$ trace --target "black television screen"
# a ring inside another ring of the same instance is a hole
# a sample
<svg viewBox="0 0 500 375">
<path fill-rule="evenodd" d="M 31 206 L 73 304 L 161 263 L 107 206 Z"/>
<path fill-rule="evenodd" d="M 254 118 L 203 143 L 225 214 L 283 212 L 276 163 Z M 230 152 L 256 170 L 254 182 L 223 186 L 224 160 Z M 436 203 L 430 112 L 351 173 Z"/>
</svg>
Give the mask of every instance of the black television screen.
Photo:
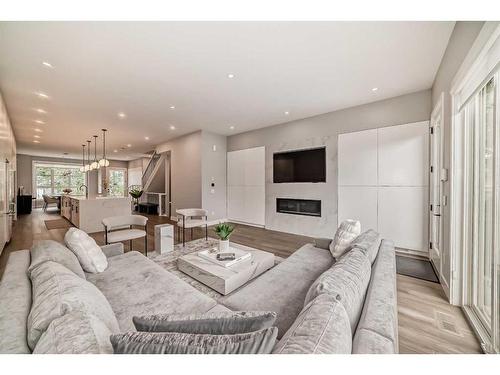
<svg viewBox="0 0 500 375">
<path fill-rule="evenodd" d="M 312 149 L 287 152 L 277 153 L 273 154 L 273 179 L 274 183 L 309 182 L 326 182 L 326 164 L 325 147 Z"/>
</svg>

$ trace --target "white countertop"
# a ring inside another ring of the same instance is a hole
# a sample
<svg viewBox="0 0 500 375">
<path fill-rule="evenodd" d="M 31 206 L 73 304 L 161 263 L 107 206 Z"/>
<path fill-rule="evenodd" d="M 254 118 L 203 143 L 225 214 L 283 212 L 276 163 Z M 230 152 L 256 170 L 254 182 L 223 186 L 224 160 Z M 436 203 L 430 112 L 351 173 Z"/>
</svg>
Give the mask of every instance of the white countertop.
<svg viewBox="0 0 500 375">
<path fill-rule="evenodd" d="M 122 199 L 129 199 L 128 197 L 124 197 L 104 196 L 88 197 L 82 196 L 78 196 L 66 195 L 62 195 L 68 197 L 71 199 L 80 200 L 78 201 L 89 200 L 103 200 Z"/>
</svg>

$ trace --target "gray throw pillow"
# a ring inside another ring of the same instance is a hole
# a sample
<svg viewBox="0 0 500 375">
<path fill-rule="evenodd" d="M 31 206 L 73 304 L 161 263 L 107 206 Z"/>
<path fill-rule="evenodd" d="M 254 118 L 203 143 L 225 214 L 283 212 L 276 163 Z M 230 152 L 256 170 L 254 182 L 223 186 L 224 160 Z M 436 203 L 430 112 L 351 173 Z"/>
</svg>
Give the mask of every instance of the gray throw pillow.
<svg viewBox="0 0 500 375">
<path fill-rule="evenodd" d="M 295 321 L 275 347 L 272 353 L 281 354 L 350 354 L 352 349 L 352 336 L 350 323 L 346 311 L 342 305 L 334 296 L 327 294 L 321 294 L 304 307 Z"/>
<path fill-rule="evenodd" d="M 85 274 L 75 254 L 68 248 L 58 242 L 51 240 L 42 240 L 33 245 L 31 249 L 31 262 L 28 271 L 28 275 L 31 275 L 32 271 L 41 264 L 48 261 L 58 263 L 70 270 L 75 274 L 83 279 L 86 279 Z"/>
<path fill-rule="evenodd" d="M 115 354 L 270 354 L 275 344 L 278 330 L 274 327 L 250 333 L 230 335 L 214 335 L 164 332 L 162 333 L 138 332 L 131 332 L 123 334 L 112 335 L 110 339 Z"/>
<path fill-rule="evenodd" d="M 343 256 L 333 266 L 318 277 L 310 287 L 306 296 L 304 304 L 305 306 L 319 295 L 323 293 L 333 295 L 344 307 L 350 320 L 352 332 L 354 332 L 360 317 L 364 302 L 365 296 L 371 276 L 371 264 L 367 256 L 361 250 L 354 248 Z"/>
<path fill-rule="evenodd" d="M 113 350 L 111 345 L 110 338 L 112 333 L 106 325 L 102 321 L 92 314 L 82 311 L 73 311 L 52 321 L 45 332 L 41 336 L 36 345 L 33 352 L 35 354 L 112 354 Z"/>
<path fill-rule="evenodd" d="M 350 248 L 356 248 L 362 251 L 369 259 L 372 265 L 373 264 L 378 254 L 379 249 L 382 239 L 380 234 L 374 230 L 370 229 L 362 233 L 351 242 Z"/>
<path fill-rule="evenodd" d="M 183 315 L 179 314 L 162 314 L 137 317 L 133 317 L 133 322 L 137 331 L 150 332 L 170 332 L 221 335 L 222 334 L 235 334 L 252 332 L 272 327 L 276 321 L 277 315 L 275 312 L 243 312 L 229 312 L 211 313 Z"/>
</svg>

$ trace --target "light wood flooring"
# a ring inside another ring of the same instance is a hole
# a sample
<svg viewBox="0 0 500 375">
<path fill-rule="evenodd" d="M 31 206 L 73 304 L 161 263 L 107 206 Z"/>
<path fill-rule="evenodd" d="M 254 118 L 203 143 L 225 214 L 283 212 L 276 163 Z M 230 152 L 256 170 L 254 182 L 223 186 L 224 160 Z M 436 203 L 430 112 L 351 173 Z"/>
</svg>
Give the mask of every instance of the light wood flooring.
<svg viewBox="0 0 500 375">
<path fill-rule="evenodd" d="M 460 308 L 449 304 L 440 284 L 430 282 L 401 275 L 397 276 L 399 333 L 399 343 L 400 353 L 481 353 L 480 346 Z M 0 257 L 0 278 L 3 272 L 9 253 L 13 251 L 30 248 L 34 241 L 45 239 L 62 241 L 67 229 L 56 229 L 48 230 L 45 225 L 44 220 L 60 219 L 58 212 L 52 211 L 45 213 L 39 209 L 35 209 L 31 215 L 24 215 L 19 217 L 15 225 L 12 240 L 6 247 Z M 268 251 L 285 258 L 305 244 L 311 242 L 311 238 L 242 225 L 235 224 L 236 229 L 230 240 L 238 243 Z M 154 224 L 171 222 L 166 218 L 155 216 L 149 216 L 148 231 L 148 250 L 153 250 L 154 244 Z M 133 246 L 135 250 L 143 251 L 143 240 L 135 240 Z M 97 233 L 92 235 L 100 245 L 104 243 L 103 233 Z M 205 235 L 203 230 L 198 229 L 193 232 L 193 238 L 200 238 Z M 209 228 L 209 236 L 214 236 L 213 230 Z M 186 231 L 187 239 L 190 239 L 188 230 Z M 174 240 L 178 243 L 177 233 Z"/>
</svg>

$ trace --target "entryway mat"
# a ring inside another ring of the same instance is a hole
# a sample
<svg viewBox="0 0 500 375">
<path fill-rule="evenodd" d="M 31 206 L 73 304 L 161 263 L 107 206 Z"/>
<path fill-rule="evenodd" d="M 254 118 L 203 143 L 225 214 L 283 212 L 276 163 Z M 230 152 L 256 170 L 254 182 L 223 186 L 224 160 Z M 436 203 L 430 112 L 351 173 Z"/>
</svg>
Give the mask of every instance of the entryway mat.
<svg viewBox="0 0 500 375">
<path fill-rule="evenodd" d="M 48 230 L 55 229 L 63 229 L 72 227 L 72 224 L 68 221 L 65 219 L 60 218 L 62 219 L 45 220 L 45 225 Z"/>
<path fill-rule="evenodd" d="M 432 282 L 439 283 L 439 281 L 429 260 L 425 260 L 417 259 L 405 256 L 396 255 L 396 265 L 398 274 L 416 278 Z"/>
</svg>

